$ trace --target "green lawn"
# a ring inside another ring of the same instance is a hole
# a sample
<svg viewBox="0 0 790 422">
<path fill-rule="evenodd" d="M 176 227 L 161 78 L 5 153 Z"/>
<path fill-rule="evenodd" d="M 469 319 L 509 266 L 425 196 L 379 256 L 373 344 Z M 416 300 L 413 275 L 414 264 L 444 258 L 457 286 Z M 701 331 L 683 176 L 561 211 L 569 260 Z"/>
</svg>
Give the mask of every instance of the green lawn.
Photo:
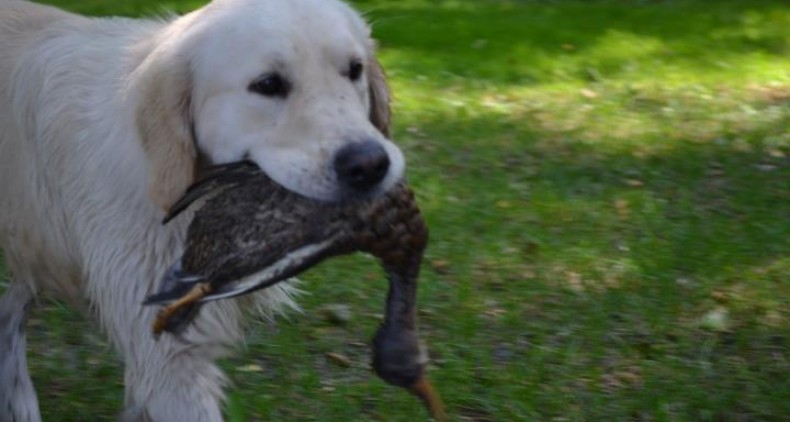
<svg viewBox="0 0 790 422">
<path fill-rule="evenodd" d="M 790 416 L 790 30 L 790 5 L 784 0 L 721 1 L 707 0 L 582 1 L 448 0 L 356 1 L 372 22 L 395 93 L 396 135 L 409 161 L 409 175 L 430 225 L 432 237 L 420 288 L 421 328 L 434 360 L 430 371 L 456 421 L 781 421 Z M 378 324 L 386 283 L 372 259 L 348 256 L 325 264 L 304 276 L 304 314 L 255 327 L 245 351 L 223 363 L 234 383 L 226 411 L 230 420 L 412 421 L 426 418 L 414 398 L 383 383 L 369 372 L 367 341 Z M 108 346 L 82 318 L 61 305 L 44 302 L 31 322 L 31 365 L 46 421 L 112 420 L 122 404 L 122 373 Z M 201 4 L 195 1 L 51 0 L 62 7 L 88 14 L 141 14 L 168 8 L 184 12 Z M 326 303 L 349 304 L 356 317 L 341 328 L 325 323 L 321 310 Z M 353 363 L 348 368 L 335 365 L 324 356 L 328 352 L 345 354 Z"/>
</svg>

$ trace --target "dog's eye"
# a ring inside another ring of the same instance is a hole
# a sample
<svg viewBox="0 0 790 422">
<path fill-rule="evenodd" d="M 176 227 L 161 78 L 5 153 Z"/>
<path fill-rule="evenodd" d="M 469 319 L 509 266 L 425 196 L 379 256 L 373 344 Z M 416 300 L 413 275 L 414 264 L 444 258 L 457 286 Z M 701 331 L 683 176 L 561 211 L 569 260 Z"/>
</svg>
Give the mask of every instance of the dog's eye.
<svg viewBox="0 0 790 422">
<path fill-rule="evenodd" d="M 262 95 L 272 97 L 286 97 L 290 88 L 290 86 L 288 82 L 277 73 L 265 75 L 254 81 L 249 85 L 248 89 L 252 92 Z"/>
<path fill-rule="evenodd" d="M 349 64 L 348 78 L 353 81 L 357 81 L 361 77 L 363 69 L 363 65 L 360 61 L 354 60 Z"/>
</svg>

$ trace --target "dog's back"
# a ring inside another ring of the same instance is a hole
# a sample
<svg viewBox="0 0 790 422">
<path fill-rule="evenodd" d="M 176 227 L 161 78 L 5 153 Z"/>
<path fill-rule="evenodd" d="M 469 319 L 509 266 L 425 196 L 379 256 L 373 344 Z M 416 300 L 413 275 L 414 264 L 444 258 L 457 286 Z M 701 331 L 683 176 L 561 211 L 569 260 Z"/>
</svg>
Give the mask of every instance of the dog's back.
<svg viewBox="0 0 790 422">
<path fill-rule="evenodd" d="M 12 243 L 29 245 L 43 242 L 39 235 L 29 229 L 43 223 L 33 216 L 39 211 L 28 198 L 43 193 L 32 191 L 30 181 L 38 177 L 32 162 L 36 149 L 34 145 L 27 144 L 23 130 L 18 124 L 12 99 L 14 75 L 19 72 L 18 66 L 27 52 L 44 38 L 48 29 L 68 20 L 81 18 L 52 7 L 14 0 L 0 0 L 0 129 L 0 180 L 4 180 L 0 188 L 0 245 L 5 251 L 9 267 L 21 257 L 14 256 L 23 248 L 10 247 Z"/>
<path fill-rule="evenodd" d="M 11 114 L 10 101 L 11 80 L 20 57 L 26 52 L 30 45 L 43 36 L 43 30 L 62 20 L 77 17 L 60 10 L 47 6 L 14 0 L 0 0 L 0 106 L 0 119 L 3 128 L 13 127 Z M 7 137 L 8 133 L 0 132 L 0 142 Z"/>
<path fill-rule="evenodd" d="M 5 260 L 16 281 L 30 284 L 33 290 L 78 302 L 84 299 L 83 260 L 100 248 L 100 243 L 84 239 L 91 233 L 84 226 L 100 227 L 91 218 L 91 209 L 100 208 L 112 216 L 113 207 L 95 201 L 115 201 L 113 195 L 100 195 L 106 190 L 132 193 L 127 186 L 118 186 L 135 177 L 131 172 L 124 172 L 123 160 L 130 160 L 134 155 L 134 127 L 121 125 L 131 120 L 117 117 L 124 114 L 121 86 L 126 72 L 133 65 L 120 58 L 130 44 L 162 24 L 154 21 L 133 21 L 126 19 L 94 19 L 72 14 L 47 6 L 14 0 L 0 0 L 0 180 L 4 181 L 0 186 L 0 246 L 6 254 Z M 107 59 L 118 54 L 119 60 Z"/>
<path fill-rule="evenodd" d="M 9 90 L 9 80 L 13 72 L 17 59 L 27 48 L 30 44 L 42 36 L 42 31 L 59 21 L 67 19 L 79 19 L 79 17 L 52 7 L 15 0 L 0 0 L 0 97 L 5 105 L 7 102 L 7 97 Z M 1 110 L 0 119 L 5 116 L 9 110 Z"/>
<path fill-rule="evenodd" d="M 0 32 L 3 36 L 0 40 L 0 45 L 7 41 L 9 36 L 16 34 L 30 33 L 45 27 L 54 21 L 76 16 L 53 7 L 16 0 L 2 0 L 0 3 Z"/>
</svg>

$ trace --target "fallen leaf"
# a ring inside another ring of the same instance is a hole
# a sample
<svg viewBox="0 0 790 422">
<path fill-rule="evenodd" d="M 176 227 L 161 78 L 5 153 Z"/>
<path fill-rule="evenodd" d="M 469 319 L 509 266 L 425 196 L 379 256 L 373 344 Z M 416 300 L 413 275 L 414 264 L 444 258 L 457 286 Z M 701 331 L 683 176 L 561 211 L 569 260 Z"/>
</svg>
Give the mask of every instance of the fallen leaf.
<svg viewBox="0 0 790 422">
<path fill-rule="evenodd" d="M 485 315 L 491 318 L 498 319 L 498 318 L 507 314 L 506 310 L 502 308 L 492 308 L 484 311 L 484 315 Z"/>
<path fill-rule="evenodd" d="M 598 93 L 590 89 L 585 88 L 580 90 L 580 94 L 585 98 L 590 99 L 594 99 L 598 97 L 599 95 Z"/>
<path fill-rule="evenodd" d="M 579 293 L 584 292 L 585 288 L 582 282 L 581 274 L 573 271 L 567 271 L 566 275 L 568 279 L 568 283 L 571 289 Z"/>
<path fill-rule="evenodd" d="M 345 325 L 353 319 L 353 314 L 349 305 L 341 304 L 327 304 L 321 308 L 321 313 L 326 321 L 335 325 Z"/>
<path fill-rule="evenodd" d="M 263 369 L 260 365 L 256 364 L 248 364 L 237 368 L 238 371 L 243 372 L 261 372 L 264 370 Z"/>
<path fill-rule="evenodd" d="M 413 126 L 411 126 L 406 128 L 406 131 L 411 134 L 417 135 L 421 135 L 423 133 L 421 129 L 419 127 Z"/>
<path fill-rule="evenodd" d="M 450 262 L 446 260 L 442 259 L 438 259 L 431 262 L 431 266 L 434 272 L 441 275 L 445 275 L 450 273 Z"/>
<path fill-rule="evenodd" d="M 328 360 L 333 363 L 339 366 L 344 367 L 351 367 L 352 361 L 347 357 L 339 353 L 330 352 L 326 352 L 325 355 Z"/>
<path fill-rule="evenodd" d="M 724 303 L 729 301 L 729 296 L 726 291 L 716 290 L 711 292 L 711 296 L 716 302 L 720 303 Z"/>
<path fill-rule="evenodd" d="M 512 207 L 512 203 L 510 201 L 506 200 L 500 200 L 496 202 L 496 207 L 499 208 L 503 209 L 507 209 Z"/>
<path fill-rule="evenodd" d="M 627 200 L 621 199 L 616 199 L 614 202 L 614 206 L 618 214 L 622 218 L 628 218 L 630 214 L 629 204 Z"/>
<path fill-rule="evenodd" d="M 419 316 L 424 317 L 431 317 L 435 315 L 435 313 L 433 310 L 424 308 L 419 308 L 418 311 Z"/>
<path fill-rule="evenodd" d="M 730 323 L 729 318 L 729 311 L 723 307 L 718 307 L 708 312 L 700 318 L 699 325 L 703 328 L 714 331 L 726 331 L 729 327 Z"/>
<path fill-rule="evenodd" d="M 754 166 L 760 171 L 765 172 L 770 172 L 774 171 L 778 169 L 778 166 L 773 164 L 758 164 Z"/>
</svg>

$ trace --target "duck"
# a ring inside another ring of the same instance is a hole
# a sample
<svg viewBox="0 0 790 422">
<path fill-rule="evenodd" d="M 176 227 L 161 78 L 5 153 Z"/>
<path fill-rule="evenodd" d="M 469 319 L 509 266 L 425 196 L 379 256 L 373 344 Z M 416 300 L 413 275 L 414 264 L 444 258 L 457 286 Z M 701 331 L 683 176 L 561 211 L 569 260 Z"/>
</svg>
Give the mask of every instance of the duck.
<svg viewBox="0 0 790 422">
<path fill-rule="evenodd" d="M 396 184 L 386 195 L 374 198 L 353 198 L 340 202 L 328 202 L 302 196 L 277 184 L 252 162 L 242 161 L 213 167 L 175 203 L 163 220 L 164 225 L 198 202 L 202 202 L 189 225 L 183 254 L 162 277 L 160 290 L 146 298 L 144 304 L 161 306 L 151 328 L 155 337 L 167 333 L 178 335 L 188 328 L 204 303 L 244 295 L 298 275 L 331 257 L 358 252 L 368 253 L 378 258 L 389 282 L 384 318 L 372 338 L 372 368 L 375 374 L 389 384 L 406 389 L 422 400 L 435 421 L 447 421 L 442 401 L 425 374 L 427 355 L 419 340 L 417 324 L 417 283 L 422 259 L 428 240 L 428 230 L 411 189 L 404 181 Z"/>
</svg>

